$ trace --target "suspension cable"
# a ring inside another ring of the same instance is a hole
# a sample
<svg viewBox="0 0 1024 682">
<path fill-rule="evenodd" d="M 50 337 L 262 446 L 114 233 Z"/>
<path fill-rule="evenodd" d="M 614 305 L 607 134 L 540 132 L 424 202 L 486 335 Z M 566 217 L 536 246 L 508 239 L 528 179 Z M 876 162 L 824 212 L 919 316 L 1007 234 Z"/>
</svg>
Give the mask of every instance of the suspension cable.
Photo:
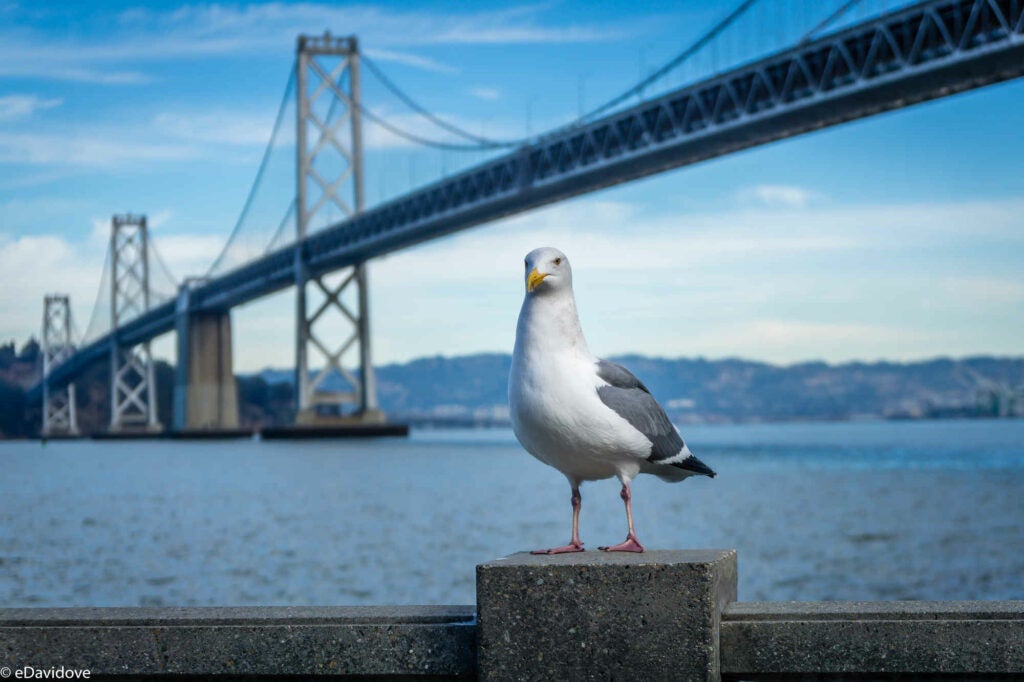
<svg viewBox="0 0 1024 682">
<path fill-rule="evenodd" d="M 745 13 L 745 12 L 759 0 L 743 0 L 736 8 L 704 34 L 680 53 L 657 70 L 627 90 L 587 113 L 579 117 L 572 123 L 562 128 L 570 128 L 580 124 L 632 98 L 663 77 L 678 66 L 689 59 L 719 35 Z"/>
<path fill-rule="evenodd" d="M 483 148 L 494 148 L 515 146 L 522 143 L 522 140 L 499 141 L 471 133 L 437 116 L 418 103 L 391 81 L 375 63 L 372 59 L 363 54 L 361 60 L 387 89 L 413 110 L 437 126 L 454 134 L 477 143 Z"/>
<path fill-rule="evenodd" d="M 234 240 L 238 234 L 251 208 L 269 161 L 289 100 L 289 96 L 295 80 L 295 66 L 294 61 L 289 71 L 289 76 L 284 93 L 281 100 L 270 139 L 266 147 L 256 175 L 240 214 L 224 248 L 205 273 L 207 276 L 211 275 L 227 256 L 229 250 Z"/>
<path fill-rule="evenodd" d="M 109 274 L 111 263 L 111 253 L 109 249 L 106 249 L 105 259 L 94 304 L 84 333 L 79 340 L 80 344 L 84 346 L 87 339 L 91 338 L 91 332 L 94 332 L 94 326 L 98 321 L 99 312 L 101 305 L 104 301 L 103 293 L 105 288 L 105 279 L 109 279 Z"/>
<path fill-rule="evenodd" d="M 151 253 L 155 256 L 157 263 L 175 288 L 179 285 L 178 280 L 174 276 L 171 271 L 156 245 L 156 244 L 151 233 L 148 240 Z"/>
<path fill-rule="evenodd" d="M 74 318 L 69 308 L 69 335 L 71 338 L 71 342 L 69 345 L 76 350 L 82 346 L 83 344 L 84 337 L 77 325 Z"/>
<path fill-rule="evenodd" d="M 494 145 L 466 144 L 440 141 L 424 137 L 407 131 L 391 123 L 361 103 L 357 103 L 357 107 L 362 114 L 381 127 L 395 135 L 417 144 L 440 149 L 455 151 L 478 151 L 498 148 Z M 521 141 L 510 144 L 522 144 Z"/>
<path fill-rule="evenodd" d="M 269 253 L 273 248 L 277 241 L 283 233 L 289 219 L 293 214 L 297 206 L 297 198 L 293 198 L 272 237 L 268 243 L 264 253 Z"/>
<path fill-rule="evenodd" d="M 516 146 L 527 143 L 531 138 L 505 141 L 496 141 L 469 133 L 431 114 L 391 82 L 372 61 L 363 56 L 367 65 L 383 84 L 406 104 L 436 125 L 465 138 L 475 140 L 477 144 L 450 143 L 434 140 L 404 130 L 388 121 L 360 103 L 358 107 L 366 116 L 391 133 L 417 144 L 448 150 L 465 151 L 476 151 Z M 679 54 L 654 72 L 617 96 L 555 131 L 559 132 L 573 128 L 637 95 L 693 56 L 716 38 L 752 7 L 759 0 L 743 0 L 732 11 Z"/>
<path fill-rule="evenodd" d="M 797 44 L 802 44 L 808 42 L 817 34 L 835 22 L 855 6 L 861 2 L 861 0 L 848 0 L 825 19 L 800 38 Z"/>
</svg>

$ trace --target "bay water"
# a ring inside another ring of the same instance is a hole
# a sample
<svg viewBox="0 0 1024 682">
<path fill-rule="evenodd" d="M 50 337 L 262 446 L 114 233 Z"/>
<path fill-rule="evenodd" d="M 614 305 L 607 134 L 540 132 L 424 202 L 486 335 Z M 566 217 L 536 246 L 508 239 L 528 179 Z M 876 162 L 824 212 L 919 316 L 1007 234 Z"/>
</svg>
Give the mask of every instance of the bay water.
<svg viewBox="0 0 1024 682">
<path fill-rule="evenodd" d="M 512 553 L 566 543 L 570 530 L 569 488 L 563 476 L 527 455 L 507 430 L 414 430 L 409 439 L 294 441 L 98 441 L 0 442 L 0 606 L 473 604 L 475 564 Z M 698 477 L 674 485 L 643 475 L 634 484 L 634 512 L 639 538 L 650 548 L 736 548 L 739 553 L 739 596 L 741 600 L 1024 599 L 1024 420 L 963 421 L 810 423 L 687 426 L 682 430 L 692 450 L 720 474 L 714 480 Z M 584 484 L 581 534 L 589 550 L 624 539 L 626 527 L 617 481 Z"/>
</svg>

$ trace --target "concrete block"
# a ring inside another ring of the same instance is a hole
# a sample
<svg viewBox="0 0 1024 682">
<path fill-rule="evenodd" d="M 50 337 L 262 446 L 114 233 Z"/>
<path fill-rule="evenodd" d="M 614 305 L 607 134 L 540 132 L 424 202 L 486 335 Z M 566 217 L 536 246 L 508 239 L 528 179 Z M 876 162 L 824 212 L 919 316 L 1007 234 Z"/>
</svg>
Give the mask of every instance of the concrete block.
<svg viewBox="0 0 1024 682">
<path fill-rule="evenodd" d="M 0 664 L 16 669 L 31 665 L 37 668 L 64 667 L 90 670 L 94 679 L 109 676 L 182 676 L 260 679 L 274 676 L 317 677 L 357 677 L 404 678 L 408 676 L 441 679 L 470 678 L 475 674 L 473 607 L 441 606 L 399 606 L 395 607 L 266 607 L 0 609 Z"/>
<path fill-rule="evenodd" d="M 1024 678 L 1024 601 L 928 602 L 752 602 L 729 605 L 722 619 L 722 673 L 730 679 L 799 679 L 820 676 L 863 676 L 864 680 L 903 675 L 924 679 L 958 675 L 970 680 L 986 675 Z"/>
<path fill-rule="evenodd" d="M 557 555 L 518 554 L 477 566 L 478 670 L 480 680 L 550 680 L 663 679 L 704 681 L 719 679 L 719 627 L 721 610 L 737 596 L 736 550 L 688 550 L 684 551 L 652 551 L 641 554 L 592 552 Z"/>
</svg>

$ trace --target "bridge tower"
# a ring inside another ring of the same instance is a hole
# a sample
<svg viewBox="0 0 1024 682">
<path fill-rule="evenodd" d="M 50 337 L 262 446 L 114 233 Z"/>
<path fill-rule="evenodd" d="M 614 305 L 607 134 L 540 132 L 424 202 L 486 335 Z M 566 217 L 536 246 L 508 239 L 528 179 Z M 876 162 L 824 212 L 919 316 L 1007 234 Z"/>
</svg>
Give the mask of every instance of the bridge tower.
<svg viewBox="0 0 1024 682">
<path fill-rule="evenodd" d="M 354 216 L 364 209 L 363 171 L 358 40 L 354 37 L 334 37 L 327 33 L 322 36 L 299 36 L 297 47 L 297 244 L 332 211 L 340 211 L 340 217 Z M 295 278 L 297 290 L 296 377 L 297 423 L 324 421 L 384 422 L 383 414 L 378 409 L 371 355 L 366 265 L 363 261 L 329 280 L 311 275 L 300 245 L 295 250 Z M 339 347 L 329 344 L 324 329 L 331 322 L 343 324 L 345 340 Z M 345 366 L 344 358 L 358 346 L 358 375 Z M 324 366 L 310 378 L 310 350 L 321 358 Z M 322 300 L 311 313 L 310 292 Z"/>
<path fill-rule="evenodd" d="M 59 388 L 50 386 L 47 380 L 52 371 L 74 352 L 72 333 L 71 313 L 68 294 L 51 294 L 44 297 L 43 332 L 43 410 L 42 437 L 48 437 L 66 435 L 75 436 L 79 434 L 76 417 L 75 394 L 75 387 L 73 383 Z"/>
<path fill-rule="evenodd" d="M 158 430 L 162 427 L 157 420 L 154 370 L 149 342 L 121 346 L 121 324 L 149 310 L 150 300 L 148 256 L 148 236 L 146 216 L 126 214 L 112 216 L 111 249 L 111 417 L 110 430 L 136 429 Z"/>
</svg>

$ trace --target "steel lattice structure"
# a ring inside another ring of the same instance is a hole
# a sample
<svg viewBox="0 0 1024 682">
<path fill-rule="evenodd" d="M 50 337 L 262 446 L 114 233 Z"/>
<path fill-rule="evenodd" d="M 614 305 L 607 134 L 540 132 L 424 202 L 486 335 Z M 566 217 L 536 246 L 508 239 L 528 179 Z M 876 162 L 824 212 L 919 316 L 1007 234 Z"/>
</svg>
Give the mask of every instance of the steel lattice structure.
<svg viewBox="0 0 1024 682">
<path fill-rule="evenodd" d="M 358 42 L 354 37 L 336 38 L 326 34 L 321 37 L 299 36 L 297 53 L 297 242 L 302 243 L 317 220 L 331 206 L 350 219 L 364 210 L 363 169 Z M 297 258 L 294 265 L 297 294 L 296 377 L 298 411 L 310 414 L 319 408 L 328 407 L 340 411 L 344 405 L 353 405 L 361 415 L 368 416 L 377 409 L 375 381 L 371 359 L 366 270 L 364 262 L 353 262 L 337 284 L 328 283 L 323 273 L 312 274 L 304 260 Z M 317 323 L 333 313 L 349 323 L 350 331 L 339 347 L 332 348 L 324 334 L 317 332 Z M 359 353 L 359 376 L 343 365 L 343 357 L 357 344 Z M 310 281 L 323 296 L 323 302 L 310 314 L 307 296 Z M 316 349 L 325 365 L 310 378 L 309 349 Z M 326 390 L 323 384 L 333 371 L 347 386 L 341 390 Z M 356 303 L 354 311 L 341 297 L 349 287 L 355 287 Z M 319 191 L 319 197 L 313 200 L 313 193 Z"/>
<path fill-rule="evenodd" d="M 762 144 L 1024 75 L 1024 0 L 926 0 L 672 92 L 575 128 L 558 130 L 505 155 L 351 217 L 213 280 L 193 293 L 196 306 L 215 310 L 240 304 L 295 284 L 295 264 L 301 261 L 311 278 L 405 247 L 529 209 Z M 134 321 L 124 332 L 141 341 L 173 328 L 173 306 L 162 306 Z M 52 378 L 65 381 L 97 351 L 89 346 Z"/>
<path fill-rule="evenodd" d="M 43 346 L 43 413 L 42 433 L 43 437 L 78 434 L 75 399 L 75 387 L 73 383 L 51 387 L 45 380 L 58 366 L 75 353 L 72 335 L 72 323 L 69 296 L 65 294 L 51 294 L 44 297 L 43 330 L 42 334 Z"/>
<path fill-rule="evenodd" d="M 111 315 L 112 333 L 109 339 L 111 366 L 111 412 L 110 429 L 117 430 L 127 427 L 157 428 L 155 384 L 149 339 L 134 343 L 122 343 L 117 333 L 123 321 L 140 318 L 148 312 L 150 304 L 147 219 L 144 215 L 113 215 L 111 225 Z"/>
</svg>

